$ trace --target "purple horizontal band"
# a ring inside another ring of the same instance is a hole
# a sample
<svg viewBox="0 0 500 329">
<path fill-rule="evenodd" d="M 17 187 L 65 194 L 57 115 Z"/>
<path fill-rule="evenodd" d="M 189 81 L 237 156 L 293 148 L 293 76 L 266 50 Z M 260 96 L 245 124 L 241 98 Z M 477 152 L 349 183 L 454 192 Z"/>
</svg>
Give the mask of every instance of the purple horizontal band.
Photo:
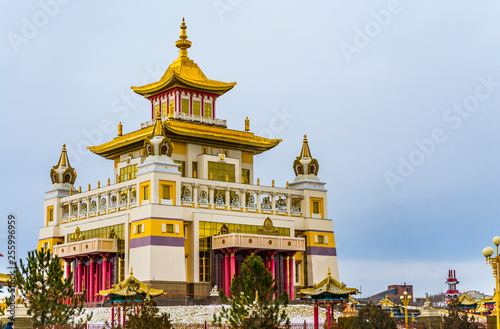
<svg viewBox="0 0 500 329">
<path fill-rule="evenodd" d="M 332 256 L 337 256 L 336 252 L 336 248 L 322 247 L 314 247 L 310 246 L 312 247 L 307 247 L 307 255 L 313 255 Z"/>
<path fill-rule="evenodd" d="M 167 246 L 180 247 L 184 247 L 184 237 L 156 236 L 145 236 L 147 237 L 136 238 L 130 240 L 130 248 L 135 248 L 152 245 L 157 246 Z"/>
<path fill-rule="evenodd" d="M 146 217 L 148 218 L 144 218 L 133 220 L 132 219 L 131 223 L 145 220 L 152 219 L 168 220 L 183 221 L 183 219 L 176 218 L 172 218 L 156 217 Z"/>
</svg>

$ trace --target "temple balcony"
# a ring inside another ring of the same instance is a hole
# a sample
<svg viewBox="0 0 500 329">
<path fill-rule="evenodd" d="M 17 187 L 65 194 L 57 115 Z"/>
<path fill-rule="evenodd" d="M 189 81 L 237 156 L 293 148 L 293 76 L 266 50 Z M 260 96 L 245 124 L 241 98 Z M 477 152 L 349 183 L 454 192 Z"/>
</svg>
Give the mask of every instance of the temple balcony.
<svg viewBox="0 0 500 329">
<path fill-rule="evenodd" d="M 60 213 L 61 215 L 60 220 L 62 224 L 78 220 L 93 218 L 95 217 L 133 208 L 138 205 L 137 198 L 137 185 L 135 179 L 113 184 L 87 191 L 70 195 L 62 198 L 60 205 L 61 209 Z"/>
<path fill-rule="evenodd" d="M 286 188 L 228 182 L 194 178 L 181 177 L 181 192 L 177 200 L 162 199 L 158 200 L 142 200 L 141 205 L 158 204 L 165 206 L 177 206 L 229 211 L 298 217 L 303 217 L 304 198 L 303 191 Z M 59 216 L 59 223 L 63 224 L 81 220 L 95 219 L 102 216 L 139 207 L 138 192 L 139 185 L 136 179 L 125 181 L 105 186 L 79 193 L 75 193 L 61 198 Z M 321 214 L 312 214 L 312 218 L 321 218 Z M 55 220 L 52 225 L 57 224 Z"/>
<path fill-rule="evenodd" d="M 219 126 L 227 128 L 227 120 L 220 119 L 214 118 L 208 117 L 210 118 L 193 115 L 188 114 L 175 112 L 173 118 L 167 116 L 163 116 L 162 121 L 174 119 L 178 119 L 190 122 L 194 122 L 207 124 Z M 149 127 L 155 124 L 155 120 L 151 120 L 141 124 L 141 129 Z"/>
<path fill-rule="evenodd" d="M 234 233 L 230 234 L 226 234 L 212 237 L 212 249 L 214 250 L 230 248 L 237 248 L 238 250 L 253 249 L 263 250 L 294 251 L 301 251 L 305 250 L 305 239 L 303 238 L 286 237 L 266 235 L 250 234 L 243 234 Z"/>
<path fill-rule="evenodd" d="M 117 253 L 117 239 L 108 239 L 96 238 L 94 239 L 84 240 L 80 241 L 57 245 L 53 247 L 53 254 L 58 256 L 61 258 L 69 258 L 86 255 L 93 254 L 100 254 Z M 83 239 L 86 237 L 82 236 L 81 238 Z"/>
<path fill-rule="evenodd" d="M 304 197 L 302 191 L 284 188 L 256 185 L 192 178 L 183 177 L 181 180 L 181 202 L 182 206 L 231 211 L 250 212 L 262 214 L 279 215 L 301 217 Z"/>
</svg>

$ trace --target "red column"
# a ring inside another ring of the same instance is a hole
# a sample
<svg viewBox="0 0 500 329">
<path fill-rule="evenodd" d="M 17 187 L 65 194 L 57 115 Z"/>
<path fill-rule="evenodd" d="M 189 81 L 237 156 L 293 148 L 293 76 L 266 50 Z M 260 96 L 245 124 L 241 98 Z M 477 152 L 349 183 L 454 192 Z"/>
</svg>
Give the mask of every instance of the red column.
<svg viewBox="0 0 500 329">
<path fill-rule="evenodd" d="M 288 263 L 287 256 L 285 256 L 283 260 L 284 281 L 284 288 L 288 295 L 290 296 L 288 280 L 289 271 L 288 270 Z"/>
<path fill-rule="evenodd" d="M 289 276 L 290 290 L 290 299 L 294 299 L 294 285 L 295 281 L 294 272 L 294 261 L 293 254 L 291 254 L 289 258 L 289 270 L 290 278 Z"/>
<path fill-rule="evenodd" d="M 275 279 L 275 255 L 274 253 L 270 255 L 270 264 L 271 272 L 273 280 Z M 273 294 L 273 298 L 277 297 L 275 296 L 277 295 Z M 274 282 L 273 285 L 274 287 Z"/>
<path fill-rule="evenodd" d="M 315 302 L 314 304 L 314 328 L 317 329 L 319 328 L 319 319 L 318 310 L 318 306 Z"/>
<path fill-rule="evenodd" d="M 119 327 L 121 324 L 121 315 L 120 317 L 121 311 L 121 305 L 122 304 L 118 303 L 117 315 L 117 319 L 118 325 Z"/>
<path fill-rule="evenodd" d="M 225 263 L 224 267 L 225 273 L 224 284 L 224 288 L 226 296 L 229 298 L 230 290 L 230 274 L 229 257 L 228 253 L 225 253 L 225 260 L 224 258 Z"/>
<path fill-rule="evenodd" d="M 111 324 L 113 328 L 114 326 L 114 303 L 112 303 L 111 306 Z"/>
<path fill-rule="evenodd" d="M 331 309 L 329 301 L 327 304 L 327 320 L 328 328 L 330 328 L 331 319 L 330 315 L 331 317 L 331 313 L 330 311 Z"/>
<path fill-rule="evenodd" d="M 230 259 L 230 279 L 232 283 L 232 281 L 236 271 L 236 264 L 235 255 L 236 251 L 235 250 L 231 250 Z"/>
<path fill-rule="evenodd" d="M 269 270 L 269 258 L 267 255 L 264 260 L 265 266 L 265 268 Z"/>
<path fill-rule="evenodd" d="M 93 257 L 91 257 L 90 260 L 89 287 L 89 301 L 92 302 L 94 301 L 94 293 L 95 281 L 94 279 L 95 265 Z"/>
<path fill-rule="evenodd" d="M 103 271 L 102 276 L 102 290 L 107 290 L 107 272 L 108 264 L 107 257 L 103 257 L 102 268 Z"/>
<path fill-rule="evenodd" d="M 82 290 L 82 265 L 80 260 L 77 260 L 77 274 L 76 278 L 77 288 L 77 292 L 81 292 Z"/>
<path fill-rule="evenodd" d="M 66 278 L 69 278 L 71 270 L 71 265 L 70 260 L 65 260 L 66 264 Z"/>
</svg>

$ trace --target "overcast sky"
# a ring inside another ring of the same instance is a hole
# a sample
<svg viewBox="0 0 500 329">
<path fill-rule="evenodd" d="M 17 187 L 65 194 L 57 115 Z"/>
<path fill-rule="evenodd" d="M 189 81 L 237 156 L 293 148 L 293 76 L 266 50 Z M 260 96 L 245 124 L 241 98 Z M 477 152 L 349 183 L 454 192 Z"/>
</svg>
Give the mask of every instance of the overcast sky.
<svg viewBox="0 0 500 329">
<path fill-rule="evenodd" d="M 0 174 L 0 253 L 7 254 L 7 215 L 13 211 L 18 218 L 17 255 L 23 257 L 37 245 L 39 227 L 43 225 L 43 195 L 50 187 L 49 169 L 56 164 L 63 144 L 67 144 L 72 166 L 79 172 L 75 186 L 104 182 L 113 175 L 113 163 L 86 151 L 86 146 L 104 143 L 116 136 L 116 126 L 121 120 L 125 133 L 140 129 L 140 123 L 150 119 L 150 104 L 133 93 L 129 87 L 157 81 L 179 53 L 175 46 L 182 17 L 186 17 L 188 39 L 193 43 L 188 53 L 210 79 L 237 83 L 236 87 L 218 100 L 217 117 L 228 120 L 228 128 L 244 130 L 244 117 L 249 116 L 253 133 L 284 140 L 278 147 L 255 158 L 255 170 L 263 185 L 270 185 L 273 178 L 279 187 L 294 179 L 292 164 L 300 150 L 303 135 L 307 133 L 312 154 L 320 162 L 319 178 L 328 184 L 328 215 L 334 226 L 341 280 L 369 295 L 382 291 L 392 284 L 413 283 L 416 296 L 447 290 L 444 281 L 449 269 L 456 269 L 459 281 L 458 290 L 478 290 L 492 294 L 494 283 L 490 266 L 485 264 L 481 251 L 499 231 L 499 206 L 500 68 L 499 1 L 462 2 L 452 1 L 274 1 L 216 0 L 194 1 L 79 1 L 73 0 L 3 1 L 0 13 L 0 127 L 2 160 Z M 5 270 L 8 260 L 0 257 L 0 271 Z"/>
</svg>

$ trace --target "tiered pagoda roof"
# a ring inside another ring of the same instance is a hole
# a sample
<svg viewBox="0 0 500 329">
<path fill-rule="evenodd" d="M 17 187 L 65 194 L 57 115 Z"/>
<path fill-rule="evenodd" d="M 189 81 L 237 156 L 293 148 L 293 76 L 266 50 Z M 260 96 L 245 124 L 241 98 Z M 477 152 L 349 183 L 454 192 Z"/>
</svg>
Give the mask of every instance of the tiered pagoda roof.
<svg viewBox="0 0 500 329">
<path fill-rule="evenodd" d="M 187 40 L 186 27 L 183 17 L 181 28 L 181 34 L 180 39 L 176 42 L 176 46 L 180 49 L 179 56 L 168 68 L 159 81 L 138 87 L 131 86 L 133 91 L 147 98 L 157 95 L 177 87 L 214 94 L 219 96 L 227 92 L 235 86 L 236 82 L 227 83 L 208 79 L 196 63 L 187 56 L 187 49 L 191 47 L 191 41 Z"/>
<path fill-rule="evenodd" d="M 115 285 L 115 287 L 107 290 L 103 290 L 99 291 L 99 295 L 107 297 L 108 296 L 112 298 L 115 297 L 121 298 L 119 297 L 131 297 L 139 295 L 143 295 L 156 297 L 162 294 L 163 290 L 151 288 L 146 284 L 143 283 L 133 276 L 133 271 L 131 268 L 130 276 L 121 282 Z"/>
<path fill-rule="evenodd" d="M 323 280 L 312 288 L 308 289 L 302 289 L 301 292 L 302 294 L 311 296 L 312 300 L 331 300 L 340 299 L 348 301 L 350 295 L 360 293 L 356 288 L 348 288 L 331 277 L 330 269 L 328 269 L 328 276 Z"/>
</svg>

